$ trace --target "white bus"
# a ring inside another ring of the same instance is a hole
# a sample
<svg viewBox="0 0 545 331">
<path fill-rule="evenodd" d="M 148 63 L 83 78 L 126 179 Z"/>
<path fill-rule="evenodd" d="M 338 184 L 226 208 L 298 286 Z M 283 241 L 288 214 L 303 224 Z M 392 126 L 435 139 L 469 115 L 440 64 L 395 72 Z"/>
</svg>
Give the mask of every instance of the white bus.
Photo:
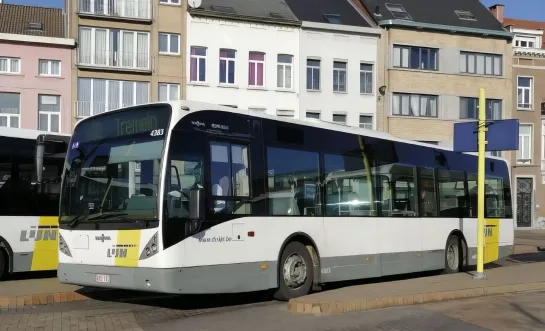
<svg viewBox="0 0 545 331">
<path fill-rule="evenodd" d="M 62 134 L 48 134 L 43 131 L 1 127 L 0 132 L 0 280 L 5 278 L 8 274 L 19 272 L 56 270 L 58 262 L 58 211 L 63 165 L 70 136 Z M 39 167 L 43 171 L 36 171 Z"/>
<path fill-rule="evenodd" d="M 322 122 L 314 122 L 270 116 L 263 113 L 196 102 L 178 101 L 148 104 L 112 111 L 84 119 L 75 127 L 67 157 L 61 193 L 58 279 L 64 283 L 98 287 L 190 294 L 241 292 L 275 289 L 275 298 L 285 300 L 303 295 L 325 283 L 441 269 L 453 273 L 476 263 L 476 183 L 477 159 L 475 155 L 458 153 L 437 146 L 399 139 L 385 133 Z M 510 172 L 506 161 L 487 157 L 486 262 L 512 254 L 514 233 L 511 206 Z"/>
</svg>

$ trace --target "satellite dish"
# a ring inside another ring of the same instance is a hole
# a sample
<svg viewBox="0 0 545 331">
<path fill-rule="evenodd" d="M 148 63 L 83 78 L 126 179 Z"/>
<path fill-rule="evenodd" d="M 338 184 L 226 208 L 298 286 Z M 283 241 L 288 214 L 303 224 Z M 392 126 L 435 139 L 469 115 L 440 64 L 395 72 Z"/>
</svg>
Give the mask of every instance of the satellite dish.
<svg viewBox="0 0 545 331">
<path fill-rule="evenodd" d="M 199 8 L 201 6 L 202 2 L 202 0 L 188 0 L 188 5 L 192 8 Z"/>
</svg>

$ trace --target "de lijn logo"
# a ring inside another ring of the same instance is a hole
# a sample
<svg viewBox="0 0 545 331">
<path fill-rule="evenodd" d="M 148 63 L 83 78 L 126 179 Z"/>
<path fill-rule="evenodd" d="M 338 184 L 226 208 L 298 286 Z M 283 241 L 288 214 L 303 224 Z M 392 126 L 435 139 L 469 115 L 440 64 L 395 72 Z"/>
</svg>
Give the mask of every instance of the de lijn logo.
<svg viewBox="0 0 545 331">
<path fill-rule="evenodd" d="M 137 246 L 133 244 L 131 245 L 115 245 L 111 246 L 114 248 L 108 248 L 107 251 L 107 257 L 110 258 L 127 258 L 128 248 L 133 248 Z"/>
<path fill-rule="evenodd" d="M 54 226 L 31 226 L 30 229 L 25 229 L 20 232 L 20 242 L 35 241 L 37 242 L 42 241 L 53 241 L 57 240 L 57 235 L 58 227 Z"/>
</svg>

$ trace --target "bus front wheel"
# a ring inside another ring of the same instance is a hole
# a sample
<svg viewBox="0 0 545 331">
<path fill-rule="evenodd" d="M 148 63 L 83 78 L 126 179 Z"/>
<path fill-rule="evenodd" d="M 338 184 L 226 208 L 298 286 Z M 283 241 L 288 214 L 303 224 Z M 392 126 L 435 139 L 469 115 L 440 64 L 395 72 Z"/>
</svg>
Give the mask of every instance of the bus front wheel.
<svg viewBox="0 0 545 331">
<path fill-rule="evenodd" d="M 8 267 L 8 259 L 7 252 L 1 246 L 0 248 L 0 280 L 4 280 L 7 275 Z"/>
<path fill-rule="evenodd" d="M 451 235 L 447 241 L 445 255 L 445 266 L 444 273 L 449 274 L 456 273 L 460 271 L 460 264 L 462 253 L 461 245 L 460 244 L 460 239 L 455 235 Z"/>
<path fill-rule="evenodd" d="M 279 287 L 274 295 L 275 299 L 285 301 L 308 294 L 312 286 L 314 275 L 313 262 L 310 254 L 306 247 L 301 242 L 294 241 L 287 244 L 282 253 L 279 263 Z"/>
</svg>

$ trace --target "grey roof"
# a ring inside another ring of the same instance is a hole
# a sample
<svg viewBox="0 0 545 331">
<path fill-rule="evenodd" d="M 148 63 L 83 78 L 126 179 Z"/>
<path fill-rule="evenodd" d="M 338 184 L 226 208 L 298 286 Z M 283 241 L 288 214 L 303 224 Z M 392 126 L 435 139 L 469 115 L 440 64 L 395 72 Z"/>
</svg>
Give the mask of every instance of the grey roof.
<svg viewBox="0 0 545 331">
<path fill-rule="evenodd" d="M 505 31 L 502 25 L 486 7 L 478 0 L 360 0 L 377 22 L 384 20 L 406 19 L 413 22 L 432 24 L 451 26 L 474 29 L 479 29 L 501 31 Z M 404 14 L 402 10 L 394 14 L 387 8 L 387 5 L 401 5 L 406 13 Z M 381 16 L 373 15 L 378 10 Z M 407 13 L 410 17 L 405 17 Z"/>
<path fill-rule="evenodd" d="M 371 26 L 348 0 L 286 0 L 287 3 L 299 20 L 312 22 L 338 24 L 354 26 L 369 27 Z M 334 23 L 326 18 L 326 15 L 335 15 L 338 20 Z"/>
<path fill-rule="evenodd" d="M 290 9 L 284 0 L 202 0 L 202 3 L 200 7 L 196 9 L 188 8 L 192 14 L 213 14 L 217 16 L 258 18 L 262 18 L 267 20 L 290 21 L 298 22 L 297 18 Z"/>
</svg>

